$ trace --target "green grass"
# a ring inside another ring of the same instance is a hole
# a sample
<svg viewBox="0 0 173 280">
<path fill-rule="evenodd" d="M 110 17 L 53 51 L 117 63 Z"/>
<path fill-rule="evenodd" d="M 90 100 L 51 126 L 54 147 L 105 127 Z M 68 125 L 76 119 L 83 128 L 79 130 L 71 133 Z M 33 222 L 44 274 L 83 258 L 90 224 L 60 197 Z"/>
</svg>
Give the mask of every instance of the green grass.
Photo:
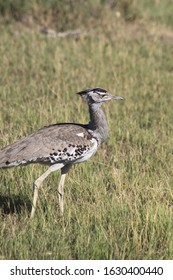
<svg viewBox="0 0 173 280">
<path fill-rule="evenodd" d="M 156 21 L 148 16 L 148 10 L 144 11 L 141 24 L 141 15 L 132 23 L 125 22 L 122 18 L 115 17 L 116 10 L 105 9 L 104 19 L 95 19 L 93 24 L 83 25 L 81 37 L 51 38 L 18 23 L 2 26 L 0 30 L 0 119 L 1 147 L 18 139 L 45 125 L 57 122 L 67 121 L 88 122 L 87 107 L 75 93 L 88 87 L 99 86 L 107 89 L 114 94 L 124 96 L 124 101 L 104 104 L 104 109 L 109 124 L 110 132 L 108 140 L 91 160 L 76 166 L 68 174 L 65 186 L 65 210 L 64 217 L 60 217 L 56 190 L 60 174 L 56 173 L 49 176 L 40 191 L 37 211 L 33 221 L 29 219 L 33 193 L 33 182 L 46 168 L 38 165 L 0 171 L 0 259 L 173 259 L 173 199 L 172 142 L 173 116 L 172 105 L 173 101 L 172 86 L 173 75 L 172 60 L 172 42 L 159 37 L 160 32 L 173 35 L 169 29 L 165 29 L 166 21 Z M 148 21 L 154 33 L 151 37 Z"/>
</svg>

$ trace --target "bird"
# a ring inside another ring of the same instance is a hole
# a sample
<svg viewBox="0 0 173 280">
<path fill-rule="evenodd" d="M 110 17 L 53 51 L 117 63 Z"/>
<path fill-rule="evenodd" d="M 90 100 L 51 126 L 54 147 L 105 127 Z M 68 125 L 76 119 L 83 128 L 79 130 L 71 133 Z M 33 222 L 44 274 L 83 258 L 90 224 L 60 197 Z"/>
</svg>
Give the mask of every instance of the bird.
<svg viewBox="0 0 173 280">
<path fill-rule="evenodd" d="M 34 190 L 32 206 L 30 217 L 33 218 L 35 213 L 39 190 L 47 176 L 51 173 L 60 169 L 61 171 L 61 175 L 57 190 L 58 194 L 60 213 L 64 213 L 64 184 L 66 175 L 74 164 L 80 163 L 85 161 L 95 154 L 100 145 L 105 141 L 108 136 L 108 127 L 105 115 L 101 107 L 104 102 L 111 100 L 122 100 L 123 97 L 113 95 L 103 88 L 97 87 L 83 90 L 77 93 L 80 96 L 85 100 L 88 106 L 90 119 L 89 124 L 69 123 L 58 123 L 43 127 L 24 138 L 20 139 L 12 144 L 0 149 L 0 169 L 4 169 L 12 167 L 22 166 L 30 164 L 43 164 L 48 166 L 47 171 L 34 181 Z"/>
</svg>

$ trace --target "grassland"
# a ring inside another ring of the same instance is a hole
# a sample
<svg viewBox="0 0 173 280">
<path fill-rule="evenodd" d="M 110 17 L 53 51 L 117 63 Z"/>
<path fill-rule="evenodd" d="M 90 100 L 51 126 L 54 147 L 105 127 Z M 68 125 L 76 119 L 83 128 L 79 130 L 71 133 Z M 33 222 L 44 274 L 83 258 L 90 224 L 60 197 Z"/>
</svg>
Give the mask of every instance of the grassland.
<svg viewBox="0 0 173 280">
<path fill-rule="evenodd" d="M 134 1 L 127 11 L 122 4 L 119 9 L 102 6 L 100 17 L 90 15 L 88 21 L 80 25 L 81 34 L 78 38 L 71 36 L 63 38 L 47 36 L 39 32 L 37 26 L 33 24 L 26 25 L 20 22 L 4 23 L 0 30 L 0 147 L 7 145 L 43 126 L 58 122 L 75 121 L 83 123 L 88 122 L 88 114 L 86 106 L 74 93 L 88 87 L 99 86 L 125 98 L 124 102 L 106 103 L 104 107 L 110 130 L 109 138 L 94 157 L 89 161 L 75 166 L 68 176 L 65 187 L 65 210 L 64 217 L 60 217 L 56 189 L 60 174 L 53 174 L 49 176 L 40 192 L 37 211 L 34 220 L 29 220 L 33 191 L 33 182 L 46 168 L 42 166 L 31 166 L 0 171 L 0 259 L 173 259 L 173 147 L 172 135 L 173 123 L 173 83 L 173 68 L 172 64 L 173 44 L 172 22 L 168 15 L 170 14 L 169 0 L 163 1 L 155 1 L 151 4 L 147 1 Z"/>
</svg>

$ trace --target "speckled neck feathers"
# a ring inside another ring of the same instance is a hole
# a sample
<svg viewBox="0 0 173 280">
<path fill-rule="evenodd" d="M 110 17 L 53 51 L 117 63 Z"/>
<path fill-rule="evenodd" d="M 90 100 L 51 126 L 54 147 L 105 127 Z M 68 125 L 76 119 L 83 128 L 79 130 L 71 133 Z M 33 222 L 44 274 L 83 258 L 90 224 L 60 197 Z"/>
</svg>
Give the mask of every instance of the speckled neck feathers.
<svg viewBox="0 0 173 280">
<path fill-rule="evenodd" d="M 105 141 L 108 136 L 108 128 L 106 120 L 105 115 L 102 109 L 100 108 L 101 104 L 93 104 L 95 103 L 87 105 L 89 106 L 90 119 L 89 126 L 90 133 L 93 134 L 91 135 L 97 139 L 99 145 Z"/>
</svg>

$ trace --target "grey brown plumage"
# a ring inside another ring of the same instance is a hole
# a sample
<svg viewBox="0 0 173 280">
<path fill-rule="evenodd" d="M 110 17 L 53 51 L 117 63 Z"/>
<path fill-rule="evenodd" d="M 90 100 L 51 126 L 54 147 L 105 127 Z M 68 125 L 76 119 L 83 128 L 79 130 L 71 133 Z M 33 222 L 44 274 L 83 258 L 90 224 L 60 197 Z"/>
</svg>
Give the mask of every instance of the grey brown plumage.
<svg viewBox="0 0 173 280">
<path fill-rule="evenodd" d="M 63 192 L 65 177 L 72 165 L 89 159 L 97 150 L 100 145 L 105 141 L 108 135 L 108 127 L 104 113 L 100 107 L 106 100 L 122 99 L 122 97 L 112 95 L 102 88 L 92 88 L 77 93 L 84 98 L 88 104 L 90 117 L 90 121 L 87 125 L 71 123 L 64 123 L 56 124 L 45 127 L 14 143 L 5 147 L 0 150 L 0 167 L 2 169 L 11 167 L 25 165 L 33 163 L 41 163 L 49 166 L 49 169 L 36 180 L 34 184 L 35 186 L 32 210 L 31 213 L 31 217 L 34 216 L 38 194 L 38 191 L 45 178 L 52 172 L 61 169 L 61 178 L 58 187 L 58 193 L 61 212 L 63 212 Z"/>
<path fill-rule="evenodd" d="M 41 163 L 45 164 L 50 165 L 56 162 L 73 161 L 78 159 L 87 153 L 88 150 L 92 148 L 93 143 L 91 141 L 92 135 L 87 131 L 87 126 L 83 125 L 75 124 L 55 124 L 41 129 L 22 139 L 0 150 L 0 168 L 5 168 L 32 163 Z"/>
</svg>

